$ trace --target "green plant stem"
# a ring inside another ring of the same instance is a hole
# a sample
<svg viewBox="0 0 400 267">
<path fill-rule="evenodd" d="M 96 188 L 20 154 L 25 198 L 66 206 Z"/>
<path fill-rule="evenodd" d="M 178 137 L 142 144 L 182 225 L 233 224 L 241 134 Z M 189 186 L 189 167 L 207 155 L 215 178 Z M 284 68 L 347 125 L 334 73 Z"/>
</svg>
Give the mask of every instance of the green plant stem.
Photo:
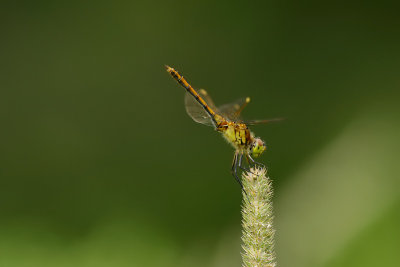
<svg viewBox="0 0 400 267">
<path fill-rule="evenodd" d="M 273 227 L 273 210 L 272 199 L 273 193 L 271 181 L 266 175 L 266 168 L 253 168 L 248 172 L 244 173 L 242 178 L 244 187 L 242 211 L 242 224 L 243 228 L 242 233 L 242 239 L 243 243 L 242 247 L 244 251 L 242 254 L 243 262 L 243 266 L 248 267 L 269 267 L 276 266 L 276 263 L 274 249 L 274 235 L 275 231 Z"/>
</svg>

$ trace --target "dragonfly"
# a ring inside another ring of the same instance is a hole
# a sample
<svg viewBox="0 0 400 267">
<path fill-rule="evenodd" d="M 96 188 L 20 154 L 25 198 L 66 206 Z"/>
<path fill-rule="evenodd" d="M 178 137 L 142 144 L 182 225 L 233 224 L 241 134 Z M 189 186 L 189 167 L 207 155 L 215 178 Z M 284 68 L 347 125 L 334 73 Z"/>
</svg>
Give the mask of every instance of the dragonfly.
<svg viewBox="0 0 400 267">
<path fill-rule="evenodd" d="M 253 159 L 258 158 L 266 149 L 266 145 L 264 141 L 252 133 L 247 126 L 253 125 L 264 124 L 275 121 L 278 121 L 282 119 L 257 120 L 247 121 L 240 120 L 240 114 L 250 101 L 249 97 L 239 99 L 231 103 L 223 105 L 217 108 L 206 90 L 202 89 L 196 91 L 178 71 L 168 65 L 164 65 L 167 71 L 180 85 L 186 89 L 185 99 L 184 97 L 186 112 L 195 122 L 214 127 L 215 130 L 221 133 L 224 138 L 232 145 L 235 151 L 231 168 L 231 172 L 235 179 L 239 184 L 243 191 L 243 185 L 241 180 L 238 175 L 239 170 L 250 171 L 242 164 L 245 157 L 249 165 L 258 166 L 263 166 L 265 165 Z"/>
</svg>

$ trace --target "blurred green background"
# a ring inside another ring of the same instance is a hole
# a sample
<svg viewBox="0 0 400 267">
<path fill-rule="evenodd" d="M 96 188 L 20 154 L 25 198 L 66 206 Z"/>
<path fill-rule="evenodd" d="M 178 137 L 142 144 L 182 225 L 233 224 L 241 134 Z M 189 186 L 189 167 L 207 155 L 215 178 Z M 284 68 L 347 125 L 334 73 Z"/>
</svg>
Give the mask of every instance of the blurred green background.
<svg viewBox="0 0 400 267">
<path fill-rule="evenodd" d="M 284 122 L 254 127 L 253 131 L 265 140 L 269 148 L 261 159 L 268 167 L 275 189 L 276 252 L 279 266 L 399 266 L 400 233 L 399 120 L 400 19 L 397 6 L 388 1 L 349 2 L 293 1 L 68 1 L 4 1 L 0 11 L 1 31 L 0 54 L 0 267 L 42 266 L 241 266 L 240 188 L 229 174 L 233 151 L 212 129 L 193 122 L 185 113 L 183 102 L 184 91 L 165 71 L 163 65 L 168 64 L 180 71 L 194 87 L 207 89 L 218 105 L 245 96 L 252 96 L 252 102 L 243 114 L 250 119 L 286 117 Z"/>
</svg>

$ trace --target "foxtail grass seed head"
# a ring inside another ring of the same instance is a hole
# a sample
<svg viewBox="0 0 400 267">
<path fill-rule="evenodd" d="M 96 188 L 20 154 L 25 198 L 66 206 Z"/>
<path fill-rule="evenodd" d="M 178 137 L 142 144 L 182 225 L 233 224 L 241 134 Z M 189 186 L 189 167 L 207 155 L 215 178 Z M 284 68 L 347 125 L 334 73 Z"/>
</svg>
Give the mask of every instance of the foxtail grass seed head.
<svg viewBox="0 0 400 267">
<path fill-rule="evenodd" d="M 275 231 L 273 227 L 273 210 L 272 199 L 273 193 L 271 180 L 266 175 L 267 172 L 265 168 L 257 168 L 255 167 L 244 173 L 242 181 L 244 186 L 242 212 L 242 231 L 243 251 L 242 255 L 244 267 L 275 267 L 276 265 L 274 249 L 274 235 Z"/>
</svg>

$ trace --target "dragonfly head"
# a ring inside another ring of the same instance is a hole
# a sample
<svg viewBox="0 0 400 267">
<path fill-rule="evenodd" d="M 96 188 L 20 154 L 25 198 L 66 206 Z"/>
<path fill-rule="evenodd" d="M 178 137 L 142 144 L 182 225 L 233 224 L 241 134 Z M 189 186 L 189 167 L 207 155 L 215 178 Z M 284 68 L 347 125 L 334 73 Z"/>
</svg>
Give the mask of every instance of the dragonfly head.
<svg viewBox="0 0 400 267">
<path fill-rule="evenodd" d="M 255 158 L 259 157 L 266 149 L 266 145 L 265 145 L 264 141 L 263 141 L 259 138 L 255 138 L 252 144 L 251 143 L 250 152 L 251 156 Z"/>
</svg>

